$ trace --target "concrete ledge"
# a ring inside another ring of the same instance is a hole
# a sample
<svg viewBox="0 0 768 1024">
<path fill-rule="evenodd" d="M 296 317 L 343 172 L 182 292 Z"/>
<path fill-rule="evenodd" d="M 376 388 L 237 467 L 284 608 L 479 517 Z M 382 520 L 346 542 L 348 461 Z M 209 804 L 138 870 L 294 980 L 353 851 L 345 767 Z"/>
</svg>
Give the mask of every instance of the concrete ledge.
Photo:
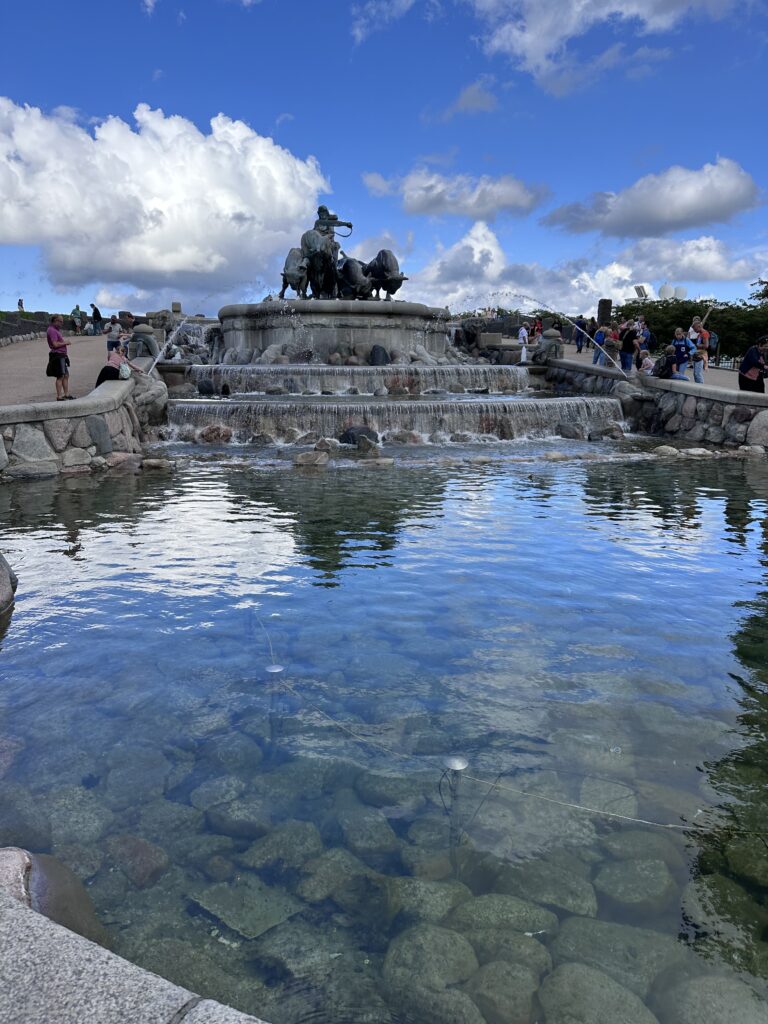
<svg viewBox="0 0 768 1024">
<path fill-rule="evenodd" d="M 0 886 L 0 1024 L 128 1024 L 261 1024 L 265 1022 L 194 994 L 130 963 L 32 911 Z"/>
<path fill-rule="evenodd" d="M 308 299 L 276 300 L 250 304 L 234 304 L 223 307 L 219 312 L 219 321 L 227 318 L 275 316 L 293 312 L 306 315 L 321 314 L 334 314 L 344 316 L 361 316 L 382 315 L 390 317 L 417 316 L 428 316 L 447 322 L 450 315 L 445 307 L 431 307 L 423 304 L 397 300 L 386 300 Z"/>
<path fill-rule="evenodd" d="M 768 395 L 700 384 L 678 380 L 661 379 L 644 375 L 640 375 L 632 378 L 632 382 L 650 390 L 663 391 L 669 391 L 733 405 L 746 405 L 751 407 L 768 409 Z"/>
<path fill-rule="evenodd" d="M 562 359 L 548 359 L 546 367 L 562 369 L 577 373 L 584 373 L 601 377 L 612 378 L 621 381 L 627 380 L 627 376 L 619 369 L 600 366 L 592 364 L 585 364 L 574 360 Z"/>
</svg>

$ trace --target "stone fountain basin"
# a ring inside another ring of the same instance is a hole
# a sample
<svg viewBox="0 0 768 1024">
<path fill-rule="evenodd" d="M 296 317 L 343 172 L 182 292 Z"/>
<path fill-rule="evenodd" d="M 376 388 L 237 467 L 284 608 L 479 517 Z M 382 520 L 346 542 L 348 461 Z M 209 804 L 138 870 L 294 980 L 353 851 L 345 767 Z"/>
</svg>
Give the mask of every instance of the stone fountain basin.
<svg viewBox="0 0 768 1024">
<path fill-rule="evenodd" d="M 332 353 L 342 351 L 366 354 L 376 345 L 381 345 L 389 352 L 396 350 L 405 355 L 416 354 L 420 345 L 432 356 L 443 356 L 449 348 L 448 324 L 449 314 L 446 309 L 417 303 L 381 300 L 275 300 L 252 304 L 234 304 L 223 307 L 219 312 L 225 347 L 258 356 L 273 344 L 286 345 L 293 351 L 312 351 L 324 363 Z"/>
</svg>

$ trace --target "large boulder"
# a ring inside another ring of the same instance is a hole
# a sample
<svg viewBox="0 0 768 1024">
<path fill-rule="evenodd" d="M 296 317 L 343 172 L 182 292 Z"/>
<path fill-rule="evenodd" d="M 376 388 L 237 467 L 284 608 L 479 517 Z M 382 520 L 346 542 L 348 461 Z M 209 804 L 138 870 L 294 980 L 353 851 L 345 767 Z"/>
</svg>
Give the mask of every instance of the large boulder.
<svg viewBox="0 0 768 1024">
<path fill-rule="evenodd" d="M 468 940 L 454 931 L 428 924 L 420 924 L 398 935 L 391 943 L 387 952 L 383 968 L 384 979 L 391 988 L 401 983 L 416 977 L 420 986 L 438 991 L 468 980 L 478 969 L 479 965 L 473 949 Z"/>
<path fill-rule="evenodd" d="M 481 1011 L 488 1024 L 530 1024 L 533 1019 L 533 998 L 538 986 L 538 975 L 523 965 L 500 962 L 491 962 L 480 968 L 464 987 L 464 991 L 471 997 Z"/>
<path fill-rule="evenodd" d="M 658 1020 L 663 1024 L 752 1024 L 765 1021 L 768 1011 L 765 1003 L 754 990 L 735 977 L 711 975 L 684 980 L 657 998 L 656 1009 Z"/>
<path fill-rule="evenodd" d="M 572 917 L 566 920 L 550 948 L 555 964 L 581 963 L 604 973 L 642 998 L 646 998 L 656 978 L 665 970 L 685 963 L 690 954 L 675 938 L 655 931 L 589 918 Z"/>
<path fill-rule="evenodd" d="M 538 994 L 539 1001 L 544 1011 L 547 1024 L 636 1024 L 658 1024 L 657 1019 L 636 995 L 605 974 L 581 963 L 574 963 L 561 966 L 545 979 Z"/>
<path fill-rule="evenodd" d="M 0 553 L 0 614 L 7 610 L 13 603 L 18 581 L 15 574 L 4 557 Z"/>
</svg>

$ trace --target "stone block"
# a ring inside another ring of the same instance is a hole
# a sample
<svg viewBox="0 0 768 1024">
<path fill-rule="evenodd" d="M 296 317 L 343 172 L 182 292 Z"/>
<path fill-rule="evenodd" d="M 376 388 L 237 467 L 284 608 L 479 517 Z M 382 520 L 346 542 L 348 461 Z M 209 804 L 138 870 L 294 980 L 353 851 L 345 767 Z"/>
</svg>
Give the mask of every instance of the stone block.
<svg viewBox="0 0 768 1024">
<path fill-rule="evenodd" d="M 768 409 L 758 412 L 749 425 L 746 436 L 747 443 L 764 445 L 768 444 Z"/>
<path fill-rule="evenodd" d="M 60 466 L 58 461 L 47 461 L 43 462 L 32 462 L 28 463 L 20 462 L 13 465 L 8 465 L 4 471 L 4 476 L 14 479 L 42 479 L 58 475 L 60 471 Z"/>
<path fill-rule="evenodd" d="M 70 448 L 62 453 L 62 467 L 67 468 L 90 465 L 90 457 L 87 452 L 81 448 Z"/>
<path fill-rule="evenodd" d="M 43 427 L 44 432 L 47 439 L 54 449 L 58 452 L 62 452 L 68 446 L 74 427 L 74 421 L 67 418 L 61 418 L 44 422 Z"/>
<path fill-rule="evenodd" d="M 91 415 L 86 417 L 85 422 L 92 441 L 95 444 L 100 455 L 109 455 L 113 450 L 110 433 L 104 416 L 98 415 Z"/>
<path fill-rule="evenodd" d="M 678 414 L 674 414 L 666 421 L 664 428 L 667 433 L 676 433 L 682 427 L 682 417 Z"/>
<path fill-rule="evenodd" d="M 44 462 L 55 460 L 56 454 L 54 450 L 48 443 L 43 430 L 29 424 L 23 423 L 17 426 L 11 453 L 15 458 L 23 462 Z"/>
<path fill-rule="evenodd" d="M 87 427 L 85 419 L 80 419 L 73 421 L 74 426 L 70 441 L 73 446 L 83 448 L 87 448 L 93 444 L 93 441 Z"/>
<path fill-rule="evenodd" d="M 123 421 L 120 409 L 114 411 L 104 414 L 104 418 L 111 437 L 113 437 L 123 429 Z"/>
<path fill-rule="evenodd" d="M 0 444 L 0 472 L 2 472 L 8 464 L 9 460 L 7 452 L 4 444 Z"/>
</svg>

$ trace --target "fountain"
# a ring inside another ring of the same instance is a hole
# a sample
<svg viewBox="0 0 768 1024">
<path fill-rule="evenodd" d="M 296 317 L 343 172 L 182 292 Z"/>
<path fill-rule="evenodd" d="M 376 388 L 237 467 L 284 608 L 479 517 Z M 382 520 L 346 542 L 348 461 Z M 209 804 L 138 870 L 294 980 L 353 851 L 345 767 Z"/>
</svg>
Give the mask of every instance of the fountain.
<svg viewBox="0 0 768 1024">
<path fill-rule="evenodd" d="M 187 367 L 185 377 L 205 398 L 180 397 L 169 402 L 170 427 L 220 425 L 228 427 L 239 441 L 266 434 L 281 440 L 312 432 L 338 437 L 350 426 L 368 426 L 386 439 L 404 430 L 436 441 L 495 438 L 499 440 L 556 435 L 562 422 L 576 424 L 584 434 L 622 419 L 621 406 L 614 398 L 602 397 L 538 400 L 531 376 L 543 368 L 528 365 L 515 344 L 509 342 L 503 363 L 476 362 L 451 344 L 448 309 L 392 299 L 405 278 L 392 251 L 381 250 L 367 263 L 344 254 L 336 233 L 353 228 L 321 205 L 314 225 L 286 257 L 281 295 L 255 304 L 231 304 L 219 310 L 220 330 L 214 327 L 209 336 L 209 356 L 204 363 Z M 534 362 L 557 350 L 560 334 L 531 350 Z M 289 288 L 299 297 L 284 298 Z M 211 396 L 226 396 L 225 403 Z"/>
</svg>

